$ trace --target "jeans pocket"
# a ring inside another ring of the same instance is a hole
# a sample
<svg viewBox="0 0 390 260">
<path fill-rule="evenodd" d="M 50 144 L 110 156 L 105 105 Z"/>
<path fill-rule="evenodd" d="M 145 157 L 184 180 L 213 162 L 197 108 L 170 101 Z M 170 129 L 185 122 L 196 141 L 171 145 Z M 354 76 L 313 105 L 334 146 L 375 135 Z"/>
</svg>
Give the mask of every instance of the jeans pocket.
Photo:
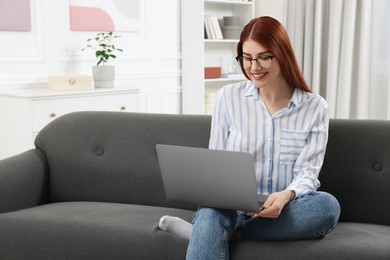
<svg viewBox="0 0 390 260">
<path fill-rule="evenodd" d="M 294 164 L 297 159 L 299 155 L 302 151 L 305 145 L 309 132 L 310 131 L 299 130 L 281 129 L 280 146 L 280 157 L 279 159 L 281 164 Z"/>
</svg>

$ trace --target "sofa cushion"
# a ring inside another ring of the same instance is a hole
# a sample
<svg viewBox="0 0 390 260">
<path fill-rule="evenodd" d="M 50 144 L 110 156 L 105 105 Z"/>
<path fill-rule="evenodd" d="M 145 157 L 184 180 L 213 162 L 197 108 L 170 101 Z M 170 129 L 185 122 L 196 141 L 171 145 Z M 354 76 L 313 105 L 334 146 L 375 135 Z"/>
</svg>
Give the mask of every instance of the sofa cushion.
<svg viewBox="0 0 390 260">
<path fill-rule="evenodd" d="M 208 147 L 211 120 L 210 116 L 148 114 L 140 113 L 96 112 L 78 112 L 65 115 L 53 121 L 38 133 L 34 144 L 46 155 L 50 171 L 49 186 L 49 198 L 51 202 L 77 201 L 92 201 L 124 203 L 196 209 L 195 206 L 182 203 L 174 203 L 166 200 L 155 148 L 156 143 L 171 144 L 200 147 Z"/>
<path fill-rule="evenodd" d="M 162 215 L 175 215 L 190 221 L 194 211 L 115 203 L 83 202 L 66 202 L 45 205 L 0 215 L 0 241 L 2 253 L 11 259 L 28 259 L 32 254 L 37 259 L 136 259 L 171 259 L 184 259 L 188 241 L 162 231 L 158 229 L 158 221 Z M 262 241 L 240 241 L 231 243 L 231 251 L 232 259 L 256 259 L 259 255 L 263 259 L 292 259 L 355 259 L 389 259 L 390 253 L 390 227 L 372 224 L 350 223 L 339 223 L 334 230 L 323 239 L 307 241 L 272 242 Z"/>
<path fill-rule="evenodd" d="M 385 260 L 390 259 L 390 227 L 381 225 L 343 222 L 337 224 L 336 228 L 322 239 L 317 240 L 299 241 L 283 241 L 279 242 L 271 241 L 241 241 L 232 243 L 231 248 L 232 259 L 259 259 L 278 260 L 282 259 L 297 260 L 307 259 L 326 260 L 344 260 L 349 259 L 354 260 L 381 259 Z"/>
<path fill-rule="evenodd" d="M 30 255 L 37 259 L 136 259 L 157 259 L 182 259 L 186 252 L 188 241 L 169 234 L 158 229 L 158 223 L 161 216 L 167 214 L 179 216 L 190 221 L 193 215 L 192 211 L 115 203 L 83 202 L 65 202 L 49 204 L 27 209 L 6 213 L 0 215 L 0 235 L 1 255 L 6 255 L 8 259 L 29 259 Z"/>
<path fill-rule="evenodd" d="M 320 190 L 324 190 L 335 196 L 339 201 L 341 208 L 341 212 L 340 221 L 390 225 L 390 191 L 389 187 L 390 179 L 390 121 L 378 120 L 364 120 L 334 119 L 330 121 L 329 140 L 323 170 L 322 186 Z"/>
</svg>

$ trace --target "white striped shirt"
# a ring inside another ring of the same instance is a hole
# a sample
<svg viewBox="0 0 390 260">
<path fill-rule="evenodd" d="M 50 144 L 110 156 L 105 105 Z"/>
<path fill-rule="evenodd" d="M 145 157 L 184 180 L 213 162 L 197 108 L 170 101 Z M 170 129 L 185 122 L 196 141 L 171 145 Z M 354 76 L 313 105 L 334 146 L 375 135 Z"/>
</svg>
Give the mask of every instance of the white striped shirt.
<svg viewBox="0 0 390 260">
<path fill-rule="evenodd" d="M 257 89 L 250 80 L 225 86 L 218 91 L 215 104 L 212 120 L 209 148 L 214 149 L 249 152 L 253 154 L 257 185 L 259 194 L 269 194 L 286 189 L 294 190 L 298 196 L 314 191 L 320 186 L 318 175 L 323 163 L 328 136 L 329 118 L 328 106 L 326 102 L 321 96 L 296 89 L 287 107 L 277 112 L 271 116 L 268 111 Z"/>
</svg>

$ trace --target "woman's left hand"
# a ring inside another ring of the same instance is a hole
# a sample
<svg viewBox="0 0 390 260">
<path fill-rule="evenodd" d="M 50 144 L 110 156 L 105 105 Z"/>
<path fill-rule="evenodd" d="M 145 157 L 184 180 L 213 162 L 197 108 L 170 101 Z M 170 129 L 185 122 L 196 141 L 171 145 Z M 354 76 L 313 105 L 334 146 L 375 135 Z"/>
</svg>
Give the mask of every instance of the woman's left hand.
<svg viewBox="0 0 390 260">
<path fill-rule="evenodd" d="M 263 210 L 262 210 L 258 212 L 247 212 L 247 216 L 248 215 L 252 217 L 274 218 L 278 218 L 280 215 L 285 205 L 295 198 L 295 192 L 291 190 L 283 190 L 285 191 L 276 192 L 271 194 L 266 201 L 263 206 Z"/>
</svg>

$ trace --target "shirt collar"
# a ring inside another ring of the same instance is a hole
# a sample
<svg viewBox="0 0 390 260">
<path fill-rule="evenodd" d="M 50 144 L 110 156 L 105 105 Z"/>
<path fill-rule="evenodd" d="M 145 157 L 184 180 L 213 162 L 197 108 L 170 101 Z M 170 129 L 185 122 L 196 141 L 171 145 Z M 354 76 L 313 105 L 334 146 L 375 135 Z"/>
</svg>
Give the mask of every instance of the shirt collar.
<svg viewBox="0 0 390 260">
<path fill-rule="evenodd" d="M 248 81 L 244 91 L 244 95 L 247 97 L 253 96 L 255 100 L 259 100 L 260 99 L 260 95 L 257 88 L 254 85 L 251 81 Z"/>
<path fill-rule="evenodd" d="M 303 91 L 297 88 L 296 87 L 291 98 L 288 104 L 288 107 L 289 109 L 297 106 L 302 102 Z"/>
<path fill-rule="evenodd" d="M 298 106 L 302 101 L 304 91 L 301 90 L 297 88 L 296 87 L 291 98 L 288 104 L 288 109 Z M 247 97 L 253 96 L 255 100 L 259 100 L 261 97 L 258 91 L 258 90 L 251 81 L 248 81 L 246 88 L 245 86 L 244 95 Z"/>
</svg>

